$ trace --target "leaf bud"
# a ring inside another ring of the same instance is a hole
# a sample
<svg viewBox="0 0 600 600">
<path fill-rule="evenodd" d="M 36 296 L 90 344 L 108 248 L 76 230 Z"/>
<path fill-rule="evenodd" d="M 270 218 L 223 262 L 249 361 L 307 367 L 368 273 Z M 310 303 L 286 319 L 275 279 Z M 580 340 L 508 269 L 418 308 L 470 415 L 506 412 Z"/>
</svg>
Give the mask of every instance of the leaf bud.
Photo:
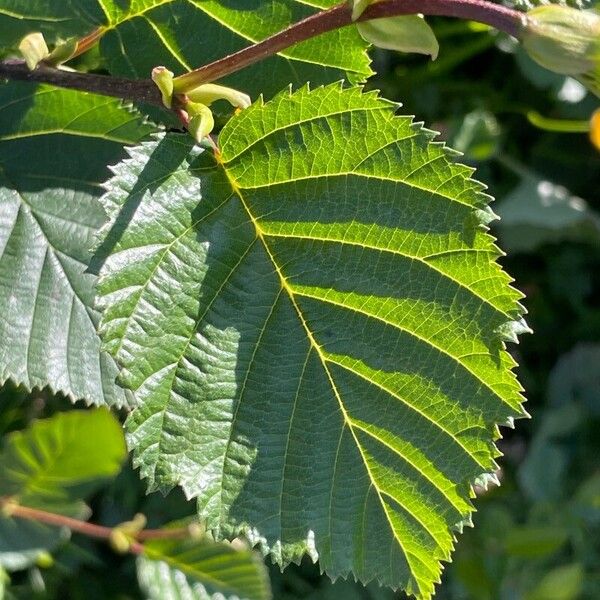
<svg viewBox="0 0 600 600">
<path fill-rule="evenodd" d="M 246 94 L 235 89 L 216 84 L 208 83 L 202 84 L 196 88 L 186 93 L 187 97 L 191 102 L 198 103 L 209 106 L 217 100 L 226 100 L 234 107 L 243 109 L 248 108 L 251 104 L 251 98 Z"/>
<path fill-rule="evenodd" d="M 76 55 L 78 48 L 78 41 L 76 38 L 72 38 L 56 46 L 54 49 L 44 61 L 47 64 L 53 66 L 57 66 L 66 62 Z"/>
<path fill-rule="evenodd" d="M 580 78 L 597 78 L 600 67 L 600 14 L 594 10 L 581 10 L 559 5 L 545 5 L 533 8 L 526 15 L 521 36 L 524 49 L 534 61 L 551 71 Z"/>
<path fill-rule="evenodd" d="M 19 43 L 19 49 L 24 58 L 28 68 L 32 71 L 37 67 L 40 62 L 49 56 L 49 51 L 42 33 L 35 32 L 25 36 Z"/>
<path fill-rule="evenodd" d="M 186 110 L 190 118 L 188 126 L 188 130 L 195 140 L 199 143 L 211 133 L 214 127 L 214 118 L 211 111 L 206 105 L 199 103 L 193 103 L 191 102 L 186 105 Z"/>
<path fill-rule="evenodd" d="M 164 66 L 157 66 L 152 70 L 151 77 L 153 81 L 157 86 L 161 93 L 163 103 L 165 107 L 170 109 L 172 105 L 172 100 L 174 84 L 173 83 L 174 73 L 170 71 Z"/>
</svg>

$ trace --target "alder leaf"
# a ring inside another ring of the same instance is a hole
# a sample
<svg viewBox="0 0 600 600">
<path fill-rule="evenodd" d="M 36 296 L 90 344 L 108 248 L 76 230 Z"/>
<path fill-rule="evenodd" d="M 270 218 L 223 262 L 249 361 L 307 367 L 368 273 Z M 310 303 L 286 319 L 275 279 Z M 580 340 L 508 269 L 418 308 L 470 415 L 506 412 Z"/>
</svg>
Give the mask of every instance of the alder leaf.
<svg viewBox="0 0 600 600">
<path fill-rule="evenodd" d="M 126 456 L 125 444 L 120 423 L 105 409 L 58 413 L 50 418 L 33 422 L 26 430 L 14 432 L 5 437 L 0 453 L 0 497 L 9 497 L 21 505 L 86 519 L 90 511 L 83 500 L 118 473 Z M 10 518 L 0 510 L 0 565 L 10 570 L 25 569 L 42 555 L 69 538 L 69 531 L 65 528 L 53 527 L 19 518 Z"/>
<path fill-rule="evenodd" d="M 150 600 L 163 600 L 167 598 L 187 598 L 191 600 L 231 599 L 248 600 L 268 600 L 271 596 L 267 570 L 260 556 L 246 548 L 237 548 L 228 543 L 218 543 L 206 537 L 198 540 L 161 540 L 151 541 L 144 544 L 144 554 L 137 559 L 137 571 L 140 584 Z"/>
<path fill-rule="evenodd" d="M 143 122 L 139 115 L 121 106 L 117 100 L 44 86 L 35 87 L 28 83 L 0 84 L 0 276 L 0 385 L 9 379 L 30 389 L 48 386 L 54 391 L 95 404 L 124 405 L 130 402 L 124 392 L 114 384 L 117 368 L 112 358 L 100 350 L 100 341 L 96 332 L 97 312 L 92 308 L 95 277 L 86 271 L 94 234 L 106 219 L 97 198 L 101 193 L 100 183 L 108 176 L 106 164 L 119 160 L 123 153 L 123 144 L 138 142 L 155 127 Z"/>
<path fill-rule="evenodd" d="M 155 66 L 164 65 L 177 75 L 222 57 L 278 32 L 318 10 L 339 4 L 338 0 L 242 0 L 238 2 L 224 2 L 220 0 L 141 0 L 133 2 L 118 0 L 85 0 L 74 3 L 64 3 L 52 0 L 0 0 L 0 41 L 5 46 L 15 46 L 23 35 L 40 29 L 52 42 L 59 36 L 84 35 L 100 26 L 108 29 L 99 46 L 112 73 L 134 77 L 148 77 Z M 256 97 L 261 93 L 271 96 L 288 83 L 300 85 L 310 80 L 313 84 L 327 83 L 347 77 L 353 82 L 360 82 L 372 74 L 366 50 L 368 45 L 353 27 L 347 27 L 310 39 L 231 76 L 224 78 L 222 82 Z"/>
<path fill-rule="evenodd" d="M 472 169 L 453 162 L 453 154 L 409 117 L 395 116 L 396 106 L 360 89 L 334 86 L 281 94 L 267 104 L 259 101 L 233 118 L 220 134 L 217 160 L 183 135 L 169 134 L 130 150 L 130 158 L 116 167 L 103 201 L 111 220 L 96 256 L 100 269 L 101 334 L 106 348 L 122 367 L 121 382 L 135 392 L 137 405 L 127 421 L 129 446 L 151 490 L 181 485 L 188 497 L 197 497 L 199 514 L 218 538 L 243 533 L 283 566 L 307 553 L 333 578 L 353 574 L 364 583 L 373 579 L 429 599 L 455 537 L 471 514 L 471 484 L 495 470 L 497 427 L 523 415 L 521 391 L 503 343 L 525 328 L 518 294 L 495 260 L 501 254 L 485 227 L 493 216 L 481 184 L 471 179 Z"/>
<path fill-rule="evenodd" d="M 57 414 L 50 418 L 33 422 L 26 430 L 11 433 L 5 439 L 0 456 L 0 496 L 9 496 L 22 505 L 60 513 L 80 516 L 85 507 L 82 500 L 119 472 L 126 455 L 125 443 L 120 424 L 106 408 L 83 410 L 75 410 Z"/>
</svg>

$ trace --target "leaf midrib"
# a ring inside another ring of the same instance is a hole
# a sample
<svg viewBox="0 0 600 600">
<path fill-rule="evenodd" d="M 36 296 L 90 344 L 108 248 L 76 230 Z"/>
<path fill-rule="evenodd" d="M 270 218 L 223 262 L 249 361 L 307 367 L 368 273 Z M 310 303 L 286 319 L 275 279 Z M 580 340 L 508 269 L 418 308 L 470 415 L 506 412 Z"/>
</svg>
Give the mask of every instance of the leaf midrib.
<svg viewBox="0 0 600 600">
<path fill-rule="evenodd" d="M 316 353 L 338 404 L 344 421 L 344 425 L 350 432 L 367 472 L 369 479 L 379 498 L 380 504 L 394 538 L 402 551 L 413 576 L 418 582 L 417 572 L 410 560 L 411 553 L 405 548 L 403 542 L 398 535 L 395 529 L 386 504 L 383 498 L 384 491 L 380 490 L 372 473 L 360 443 L 354 430 L 351 418 L 348 414 L 320 346 L 316 341 L 295 298 L 294 293 L 282 272 L 265 239 L 260 225 L 254 216 L 241 192 L 240 188 L 224 166 L 223 170 L 255 229 L 256 235 L 261 242 L 279 278 L 282 289 L 287 295 L 305 332 L 310 345 Z M 404 504 L 403 509 L 407 511 L 421 526 L 436 544 L 440 544 L 437 538 L 430 530 L 426 524 Z"/>
</svg>

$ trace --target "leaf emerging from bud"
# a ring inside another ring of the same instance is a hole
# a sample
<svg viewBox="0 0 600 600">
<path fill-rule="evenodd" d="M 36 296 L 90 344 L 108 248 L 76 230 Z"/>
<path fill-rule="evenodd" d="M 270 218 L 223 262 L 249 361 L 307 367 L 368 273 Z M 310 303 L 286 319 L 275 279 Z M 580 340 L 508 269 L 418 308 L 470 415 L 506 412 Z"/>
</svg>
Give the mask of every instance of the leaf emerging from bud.
<svg viewBox="0 0 600 600">
<path fill-rule="evenodd" d="M 537 7 L 529 11 L 525 17 L 522 38 L 523 46 L 531 58 L 542 66 L 554 72 L 575 77 L 595 93 L 599 95 L 600 57 L 600 14 L 594 10 L 580 10 L 558 5 L 548 5 Z"/>
<path fill-rule="evenodd" d="M 152 70 L 151 77 L 152 79 L 159 89 L 161 93 L 163 103 L 165 107 L 170 109 L 172 105 L 172 100 L 174 84 L 173 83 L 174 74 L 165 67 L 163 66 L 157 66 Z"/>
<path fill-rule="evenodd" d="M 350 0 L 350 5 L 352 9 L 352 20 L 354 21 L 360 17 L 360 16 L 368 6 L 376 0 Z"/>
<path fill-rule="evenodd" d="M 191 102 L 186 105 L 186 109 L 190 118 L 188 126 L 188 130 L 195 140 L 199 143 L 211 133 L 214 127 L 214 118 L 211 111 L 206 105 L 199 103 L 193 103 Z"/>
<path fill-rule="evenodd" d="M 437 58 L 439 51 L 439 45 L 434 33 L 430 27 L 420 15 L 405 15 L 364 21 L 356 24 L 359 32 L 364 39 L 378 47 L 410 53 L 417 53 L 430 55 L 433 61 Z"/>
<path fill-rule="evenodd" d="M 246 94 L 235 89 L 215 84 L 210 83 L 199 86 L 193 90 L 187 92 L 187 96 L 190 101 L 209 106 L 216 100 L 226 100 L 233 106 L 237 108 L 248 108 L 251 104 L 251 98 Z"/>
<path fill-rule="evenodd" d="M 75 38 L 71 38 L 65 42 L 57 45 L 44 62 L 52 66 L 58 66 L 70 60 L 76 53 L 78 49 L 78 40 Z"/>
<path fill-rule="evenodd" d="M 38 32 L 34 32 L 24 37 L 19 44 L 19 49 L 23 56 L 29 70 L 34 70 L 40 62 L 49 56 L 49 51 L 44 38 L 42 34 Z"/>
</svg>

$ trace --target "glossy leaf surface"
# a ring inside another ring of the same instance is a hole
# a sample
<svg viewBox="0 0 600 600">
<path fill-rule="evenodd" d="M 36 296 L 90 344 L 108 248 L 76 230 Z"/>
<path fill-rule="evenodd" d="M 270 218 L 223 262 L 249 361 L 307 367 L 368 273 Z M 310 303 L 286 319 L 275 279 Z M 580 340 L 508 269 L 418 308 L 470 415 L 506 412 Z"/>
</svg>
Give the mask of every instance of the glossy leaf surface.
<svg viewBox="0 0 600 600">
<path fill-rule="evenodd" d="M 123 405 L 129 402 L 123 390 L 114 385 L 117 370 L 113 360 L 100 350 L 100 342 L 96 332 L 97 314 L 93 307 L 95 277 L 86 271 L 94 235 L 106 218 L 97 198 L 102 192 L 100 184 L 109 174 L 106 165 L 119 160 L 123 153 L 123 145 L 137 142 L 155 128 L 143 122 L 140 116 L 121 106 L 117 100 L 44 86 L 12 83 L 0 85 L 0 340 L 0 384 L 9 379 L 30 389 L 48 386 L 54 391 L 95 404 Z"/>
<path fill-rule="evenodd" d="M 497 426 L 523 414 L 520 389 L 503 343 L 524 328 L 517 294 L 495 260 L 500 253 L 484 227 L 492 216 L 482 185 L 469 178 L 473 171 L 452 161 L 452 154 L 409 118 L 395 116 L 395 106 L 371 94 L 331 87 L 281 94 L 268 104 L 257 103 L 231 120 L 221 134 L 218 161 L 181 135 L 169 135 L 131 150 L 131 158 L 117 167 L 103 202 L 112 219 L 96 258 L 102 265 L 99 292 L 104 310 L 101 331 L 107 348 L 122 366 L 122 382 L 134 391 L 139 405 L 128 419 L 129 443 L 151 489 L 181 485 L 188 496 L 198 498 L 199 513 L 219 536 L 245 533 L 283 565 L 309 553 L 333 577 L 352 572 L 363 581 L 374 579 L 428 599 L 453 546 L 454 533 L 471 515 L 470 486 L 481 474 L 495 469 Z"/>
</svg>

